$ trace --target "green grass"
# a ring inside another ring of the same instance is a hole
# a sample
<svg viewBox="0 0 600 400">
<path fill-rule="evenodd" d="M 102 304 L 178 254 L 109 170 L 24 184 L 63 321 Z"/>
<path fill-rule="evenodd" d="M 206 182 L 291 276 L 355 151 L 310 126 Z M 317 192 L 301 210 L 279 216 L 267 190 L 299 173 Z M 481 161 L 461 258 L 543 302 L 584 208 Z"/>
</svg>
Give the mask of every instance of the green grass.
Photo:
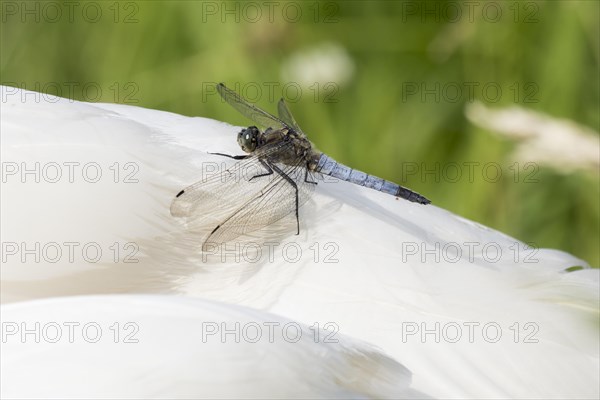
<svg viewBox="0 0 600 400">
<path fill-rule="evenodd" d="M 303 10 L 298 22 L 287 23 L 281 13 L 286 2 L 278 2 L 270 22 L 263 5 L 263 17 L 254 22 L 244 21 L 244 3 L 227 3 L 227 7 L 243 11 L 238 24 L 233 15 L 211 15 L 207 6 L 223 7 L 221 2 L 178 1 L 94 2 L 103 14 L 95 24 L 82 17 L 83 1 L 69 22 L 65 12 L 55 23 L 44 17 L 41 7 L 39 23 L 32 16 L 12 15 L 11 3 L 23 8 L 22 2 L 2 2 L 1 83 L 86 100 L 126 103 L 194 116 L 204 116 L 244 125 L 248 123 L 207 90 L 209 83 L 222 81 L 232 86 L 256 83 L 265 90 L 257 101 L 264 108 L 275 112 L 275 102 L 271 103 L 264 82 L 278 82 L 274 96 L 281 97 L 281 66 L 296 52 L 331 42 L 344 47 L 355 64 L 354 75 L 333 94 L 334 102 L 324 102 L 327 93 L 303 89 L 303 95 L 290 106 L 300 124 L 320 149 L 348 165 L 403 184 L 426 195 L 437 205 L 538 246 L 563 249 L 598 267 L 600 263 L 599 201 L 600 193 L 598 173 L 575 173 L 564 175 L 541 164 L 536 172 L 537 183 L 525 182 L 527 171 L 521 163 L 516 183 L 510 155 L 515 145 L 468 123 L 463 109 L 471 99 L 465 94 L 454 101 L 446 97 L 407 95 L 407 85 L 458 85 L 464 89 L 466 82 L 497 85 L 503 90 L 497 101 L 476 89 L 473 97 L 495 107 L 518 105 L 599 129 L 599 5 L 596 1 L 492 2 L 503 14 L 496 23 L 482 17 L 485 1 L 475 8 L 471 22 L 466 4 L 461 3 L 462 17 L 452 23 L 453 14 L 442 14 L 446 3 L 377 1 L 371 2 L 290 2 Z M 478 166 L 471 182 L 463 176 L 458 182 L 410 173 L 413 165 L 442 168 L 453 162 L 461 166 L 466 162 L 499 163 L 503 173 L 498 182 L 487 182 Z M 439 22 L 434 14 L 411 13 L 412 7 L 438 10 Z M 493 8 L 487 8 L 488 17 L 494 18 Z M 95 87 L 101 87 L 101 95 L 96 96 Z M 34 11 L 36 2 L 27 3 Z M 123 22 L 129 14 L 132 23 Z"/>
</svg>

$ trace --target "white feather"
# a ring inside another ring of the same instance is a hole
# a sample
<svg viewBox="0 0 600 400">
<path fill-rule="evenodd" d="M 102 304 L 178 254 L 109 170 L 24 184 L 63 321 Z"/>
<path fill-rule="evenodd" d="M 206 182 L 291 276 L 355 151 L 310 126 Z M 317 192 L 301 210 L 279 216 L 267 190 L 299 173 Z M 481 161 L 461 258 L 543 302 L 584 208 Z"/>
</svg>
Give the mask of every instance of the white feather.
<svg viewBox="0 0 600 400">
<path fill-rule="evenodd" d="M 3 338 L 2 375 L 2 398 L 52 398 L 56 399 L 107 398 L 376 398 L 422 397 L 417 392 L 409 390 L 410 372 L 399 364 L 367 345 L 324 331 L 318 331 L 271 314 L 243 307 L 172 296 L 111 295 L 59 298 L 12 304 L 3 308 L 2 322 L 7 328 Z"/>
</svg>

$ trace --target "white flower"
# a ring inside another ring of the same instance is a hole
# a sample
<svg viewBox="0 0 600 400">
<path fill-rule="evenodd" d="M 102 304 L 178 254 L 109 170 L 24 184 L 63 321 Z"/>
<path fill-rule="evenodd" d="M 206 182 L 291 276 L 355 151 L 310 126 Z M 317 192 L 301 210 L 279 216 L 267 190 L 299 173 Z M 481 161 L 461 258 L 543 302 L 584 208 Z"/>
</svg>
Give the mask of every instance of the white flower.
<svg viewBox="0 0 600 400">
<path fill-rule="evenodd" d="M 331 82 L 342 85 L 350 80 L 354 74 L 355 66 L 353 61 L 345 49 L 340 45 L 333 43 L 324 43 L 316 47 L 294 53 L 289 58 L 283 65 L 281 71 L 281 77 L 283 82 L 295 82 L 307 89 L 316 83 L 321 86 Z"/>
<path fill-rule="evenodd" d="M 516 106 L 503 109 L 493 110 L 478 102 L 467 105 L 465 112 L 469 120 L 480 127 L 491 130 L 502 136 L 510 138 L 519 143 L 512 156 L 516 161 L 524 161 L 537 162 L 554 168 L 558 171 L 564 173 L 570 173 L 576 170 L 586 170 L 598 173 L 600 166 L 600 142 L 598 133 L 591 129 L 577 124 L 570 120 L 554 118 L 539 112 Z"/>
</svg>

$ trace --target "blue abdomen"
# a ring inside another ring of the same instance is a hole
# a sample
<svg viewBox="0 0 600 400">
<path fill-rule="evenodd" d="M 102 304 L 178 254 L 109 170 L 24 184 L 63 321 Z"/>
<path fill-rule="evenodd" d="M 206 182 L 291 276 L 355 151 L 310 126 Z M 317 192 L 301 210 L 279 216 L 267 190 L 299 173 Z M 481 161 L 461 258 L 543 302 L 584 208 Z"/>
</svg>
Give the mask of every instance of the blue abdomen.
<svg viewBox="0 0 600 400">
<path fill-rule="evenodd" d="M 320 173 L 359 185 L 406 199 L 412 202 L 416 202 L 422 204 L 430 204 L 429 200 L 417 193 L 394 183 L 372 175 L 367 174 L 361 171 L 353 169 L 338 162 L 323 153 L 319 159 L 316 171 Z"/>
</svg>

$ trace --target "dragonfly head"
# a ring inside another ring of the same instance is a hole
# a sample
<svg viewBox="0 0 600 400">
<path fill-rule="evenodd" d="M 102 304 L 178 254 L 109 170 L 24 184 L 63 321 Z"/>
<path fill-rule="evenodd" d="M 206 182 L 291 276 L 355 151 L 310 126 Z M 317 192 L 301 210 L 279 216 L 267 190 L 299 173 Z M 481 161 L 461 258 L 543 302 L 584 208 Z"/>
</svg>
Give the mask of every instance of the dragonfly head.
<svg viewBox="0 0 600 400">
<path fill-rule="evenodd" d="M 243 151 L 249 153 L 253 152 L 256 148 L 258 143 L 260 132 L 258 128 L 254 126 L 249 127 L 239 132 L 237 140 L 239 144 Z"/>
</svg>

